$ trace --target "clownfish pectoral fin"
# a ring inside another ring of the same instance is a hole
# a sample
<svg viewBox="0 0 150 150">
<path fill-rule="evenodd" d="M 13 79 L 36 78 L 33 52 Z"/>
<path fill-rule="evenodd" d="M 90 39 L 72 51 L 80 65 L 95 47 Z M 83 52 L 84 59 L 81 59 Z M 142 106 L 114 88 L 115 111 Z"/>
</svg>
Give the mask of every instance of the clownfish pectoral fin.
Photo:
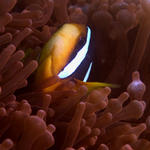
<svg viewBox="0 0 150 150">
<path fill-rule="evenodd" d="M 100 82 L 84 82 L 77 79 L 74 80 L 80 85 L 85 85 L 88 89 L 88 91 L 91 91 L 98 88 L 106 87 L 115 88 L 119 88 L 120 86 L 119 85 L 106 83 Z"/>
</svg>

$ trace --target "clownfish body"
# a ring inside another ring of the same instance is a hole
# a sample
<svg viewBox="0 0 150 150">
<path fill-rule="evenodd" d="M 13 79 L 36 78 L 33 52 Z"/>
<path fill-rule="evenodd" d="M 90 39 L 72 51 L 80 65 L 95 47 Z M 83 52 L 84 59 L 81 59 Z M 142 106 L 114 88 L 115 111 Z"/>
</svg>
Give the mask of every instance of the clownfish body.
<svg viewBox="0 0 150 150">
<path fill-rule="evenodd" d="M 36 85 L 42 84 L 44 81 L 44 83 L 48 81 L 55 76 L 58 76 L 59 78 L 65 78 L 65 79 L 71 75 L 80 65 L 81 63 L 85 58 L 88 51 L 88 48 L 90 43 L 90 39 L 91 33 L 90 29 L 83 25 L 77 24 L 64 24 L 51 38 L 45 45 L 41 53 L 40 59 L 39 62 L 39 66 L 36 73 L 35 80 Z M 78 79 L 78 83 L 86 85 L 89 89 L 89 87 L 95 88 L 94 87 L 102 87 L 106 86 L 113 87 L 115 86 L 111 84 L 102 83 L 94 82 L 86 83 L 79 80 Z M 75 57 L 70 61 L 70 59 L 75 50 L 76 45 L 78 44 L 81 38 L 86 36 L 86 41 L 84 46 L 77 52 Z M 51 86 L 50 84 L 46 86 L 44 91 L 49 91 L 53 90 L 61 84 L 60 80 L 53 84 Z M 84 81 L 87 80 L 88 77 L 85 76 Z M 92 63 L 91 63 L 89 68 L 91 67 Z M 88 71 L 87 72 L 89 75 Z"/>
</svg>

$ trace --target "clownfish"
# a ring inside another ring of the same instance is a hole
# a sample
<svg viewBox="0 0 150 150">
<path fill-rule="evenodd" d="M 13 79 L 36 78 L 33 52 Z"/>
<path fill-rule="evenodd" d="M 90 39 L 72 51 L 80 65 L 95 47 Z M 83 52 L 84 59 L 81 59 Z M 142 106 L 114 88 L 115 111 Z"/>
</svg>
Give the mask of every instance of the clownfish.
<svg viewBox="0 0 150 150">
<path fill-rule="evenodd" d="M 60 79 L 66 79 L 73 75 L 78 69 L 86 58 L 90 44 L 91 32 L 90 28 L 80 24 L 71 24 L 67 23 L 69 24 L 64 24 L 61 28 L 57 30 L 50 39 L 44 46 L 40 56 L 39 62 L 39 66 L 36 73 L 35 78 L 35 83 L 38 85 L 48 81 L 52 78 L 57 76 Z M 86 86 L 90 89 L 109 86 L 110 87 L 118 87 L 117 85 L 104 83 L 96 82 L 86 82 L 88 79 L 92 65 L 92 59 L 91 62 L 89 60 L 88 68 L 84 77 L 83 81 L 76 79 L 76 83 L 77 82 Z M 51 85 L 47 84 L 47 87 L 44 87 L 45 91 L 49 91 L 53 90 L 61 84 L 59 81 Z M 81 44 L 83 45 L 80 49 L 76 47 L 80 44 L 81 39 L 84 39 L 84 43 Z M 76 50 L 79 49 L 79 51 Z"/>
</svg>

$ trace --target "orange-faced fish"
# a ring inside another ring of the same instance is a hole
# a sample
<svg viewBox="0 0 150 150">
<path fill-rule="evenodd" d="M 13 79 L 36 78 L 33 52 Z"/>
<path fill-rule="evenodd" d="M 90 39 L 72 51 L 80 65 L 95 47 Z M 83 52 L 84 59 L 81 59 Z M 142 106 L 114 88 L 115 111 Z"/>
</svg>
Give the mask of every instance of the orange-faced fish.
<svg viewBox="0 0 150 150">
<path fill-rule="evenodd" d="M 36 78 L 35 80 L 36 84 L 41 84 L 54 76 L 58 76 L 60 78 L 65 79 L 69 77 L 75 72 L 85 58 L 88 52 L 90 42 L 91 32 L 90 28 L 83 25 L 77 24 L 64 24 L 51 38 L 45 45 L 42 51 L 39 62 L 39 66 L 36 73 Z M 90 71 L 92 66 L 92 62 L 90 62 L 89 67 L 83 81 L 78 80 L 78 81 L 86 86 L 87 86 L 90 90 L 92 86 L 92 89 L 99 87 L 109 86 L 110 87 L 116 87 L 115 85 L 111 84 L 95 82 L 89 82 L 91 83 L 86 82 L 90 73 Z M 86 35 L 86 40 L 84 45 L 83 46 L 76 54 L 73 59 L 70 60 L 72 54 L 75 52 L 75 48 L 77 44 L 78 44 L 82 37 L 85 37 Z M 58 82 L 53 85 L 47 86 L 45 91 L 50 91 L 55 89 L 56 87 L 60 85 L 60 81 L 58 84 Z"/>
</svg>

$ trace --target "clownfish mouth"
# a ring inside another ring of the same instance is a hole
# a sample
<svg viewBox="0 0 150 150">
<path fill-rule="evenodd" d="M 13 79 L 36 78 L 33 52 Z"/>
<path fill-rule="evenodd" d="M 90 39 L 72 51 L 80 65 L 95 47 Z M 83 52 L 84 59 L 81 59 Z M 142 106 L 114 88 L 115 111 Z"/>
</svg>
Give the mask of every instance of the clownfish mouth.
<svg viewBox="0 0 150 150">
<path fill-rule="evenodd" d="M 89 48 L 91 37 L 91 30 L 88 26 L 87 28 L 87 32 L 86 41 L 83 47 L 79 50 L 74 58 L 66 65 L 62 71 L 58 74 L 59 78 L 63 79 L 68 77 L 72 75 L 74 73 L 75 73 L 78 67 L 82 65 L 80 64 L 83 63 L 83 60 L 84 62 L 87 55 Z M 84 78 L 84 81 L 87 81 L 91 70 L 92 64 L 92 62 L 91 62 Z"/>
</svg>

